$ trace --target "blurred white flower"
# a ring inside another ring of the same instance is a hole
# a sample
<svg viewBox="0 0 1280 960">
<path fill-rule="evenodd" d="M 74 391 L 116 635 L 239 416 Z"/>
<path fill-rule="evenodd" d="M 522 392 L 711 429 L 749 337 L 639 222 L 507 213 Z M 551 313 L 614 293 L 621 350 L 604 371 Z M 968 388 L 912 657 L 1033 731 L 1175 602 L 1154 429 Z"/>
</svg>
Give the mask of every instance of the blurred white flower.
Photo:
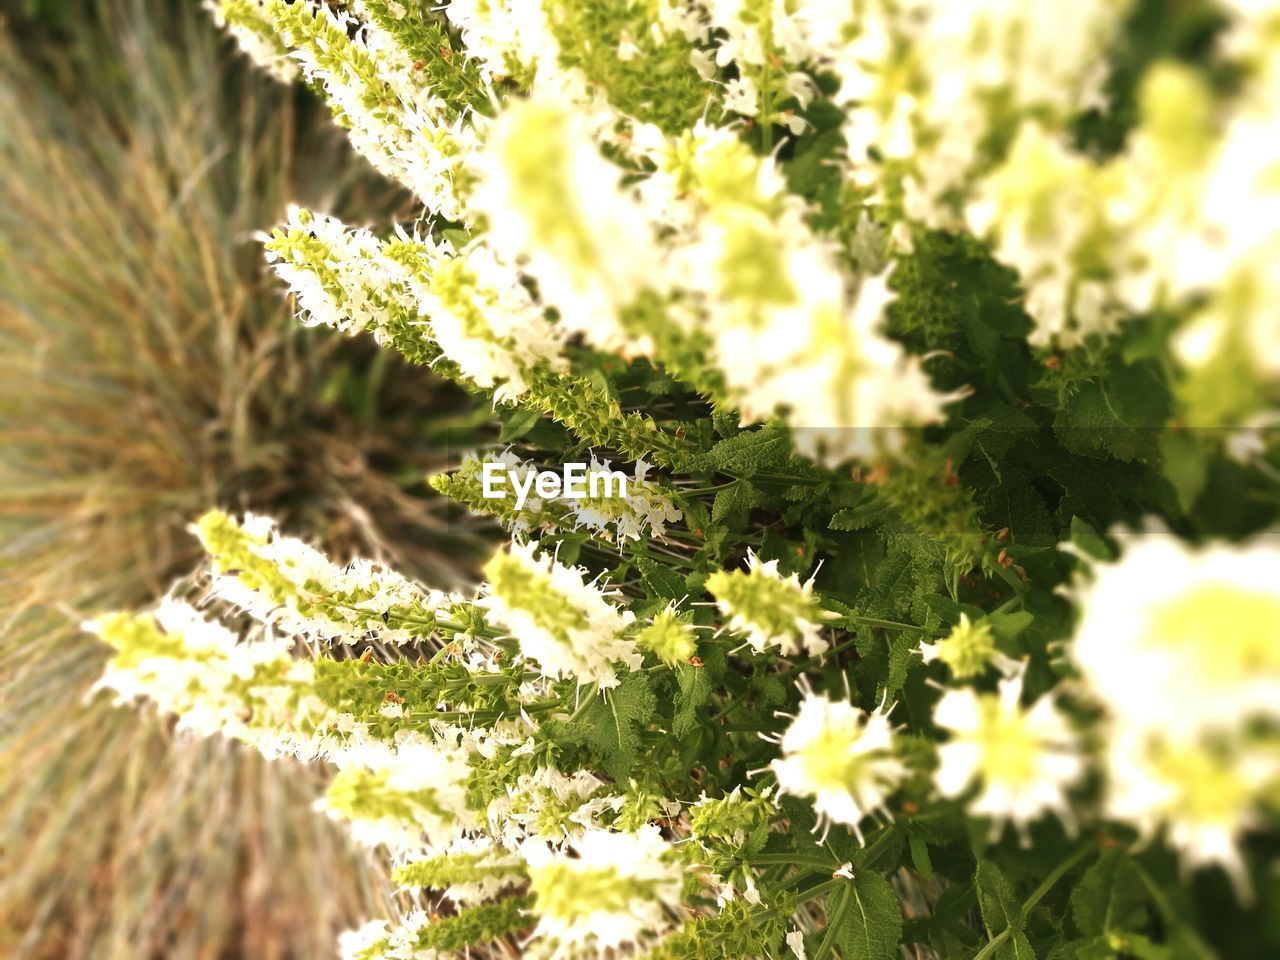
<svg viewBox="0 0 1280 960">
<path fill-rule="evenodd" d="M 441 256 L 429 271 L 420 271 L 410 277 L 410 286 L 418 298 L 419 312 L 429 324 L 430 333 L 446 357 L 457 365 L 464 376 L 481 388 L 494 389 L 497 402 L 512 402 L 526 392 L 528 372 L 540 365 L 551 371 L 565 370 L 567 362 L 561 353 L 563 332 L 547 320 L 544 309 L 534 302 L 518 272 L 502 264 L 483 240 L 477 240 L 454 256 Z"/>
<path fill-rule="evenodd" d="M 1239 847 L 1242 832 L 1263 824 L 1262 807 L 1280 786 L 1280 755 L 1274 745 L 1237 744 L 1216 737 L 1190 741 L 1169 740 L 1159 734 L 1122 729 L 1113 732 L 1106 751 L 1107 777 L 1105 811 L 1108 816 L 1133 826 L 1144 840 L 1162 833 L 1190 869 L 1215 863 L 1225 869 L 1242 896 L 1250 896 L 1249 881 Z"/>
<path fill-rule="evenodd" d="M 417 848 L 426 843 L 440 847 L 478 825 L 477 817 L 467 804 L 467 784 L 470 771 L 466 752 L 415 734 L 400 738 L 395 745 L 369 739 L 344 751 L 338 758 L 340 767 L 316 808 L 349 825 L 355 838 L 369 845 L 385 845 L 394 851 Z"/>
<path fill-rule="evenodd" d="M 1267 539 L 1241 546 L 1190 547 L 1169 533 L 1153 532 L 1122 538 L 1123 554 L 1116 562 L 1094 564 L 1091 580 L 1077 590 L 1081 616 L 1071 651 L 1088 687 L 1122 727 L 1184 739 L 1206 731 L 1236 729 L 1249 718 L 1280 719 L 1280 547 Z"/>
<path fill-rule="evenodd" d="M 939 765 L 934 778 L 938 790 L 944 797 L 960 797 L 976 784 L 981 788 L 966 805 L 970 814 L 990 818 L 992 836 L 998 836 L 1004 824 L 1011 821 L 1025 839 L 1027 826 L 1046 812 L 1054 812 L 1070 830 L 1076 821 L 1065 793 L 1084 774 L 1085 764 L 1074 733 L 1048 693 L 1029 708 L 1021 707 L 1022 675 L 1001 681 L 998 694 L 979 694 L 968 688 L 948 690 L 934 708 L 934 723 L 950 733 L 952 738 L 938 747 Z"/>
<path fill-rule="evenodd" d="M 389 933 L 387 920 L 374 920 L 366 923 L 357 929 L 345 931 L 339 935 L 339 952 L 341 960 L 364 960 L 373 949 L 386 940 Z"/>
<path fill-rule="evenodd" d="M 297 78 L 299 71 L 298 63 L 292 59 L 276 34 L 270 20 L 256 3 L 233 4 L 222 0 L 204 0 L 203 6 L 210 11 L 216 24 L 227 31 L 235 40 L 240 49 L 270 76 L 284 83 L 290 83 Z"/>
<path fill-rule="evenodd" d="M 487 219 L 489 241 L 507 262 L 523 266 L 537 281 L 541 301 L 559 312 L 561 325 L 602 349 L 647 353 L 653 348 L 646 337 L 630 334 L 620 316 L 647 289 L 661 286 L 660 255 L 649 214 L 633 190 L 621 186 L 622 170 L 603 156 L 589 122 L 570 101 L 547 94 L 509 105 L 498 118 L 475 165 L 480 178 L 471 197 L 472 212 Z"/>
<path fill-rule="evenodd" d="M 845 31 L 827 26 L 827 36 L 844 38 L 844 44 L 831 53 L 830 66 L 843 81 L 837 100 L 848 105 L 846 132 L 853 171 L 885 194 L 896 179 L 904 185 L 907 215 L 931 227 L 956 226 L 969 187 L 989 153 L 990 133 L 1030 115 L 1045 118 L 1058 127 L 1098 102 L 1107 61 L 1098 54 L 1119 37 L 1130 3 L 1092 0 L 1075 5 L 1067 18 L 1053 0 L 981 0 L 961 4 L 932 0 L 904 4 L 877 0 L 860 7 L 860 16 Z"/>
<path fill-rule="evenodd" d="M 743 116 L 752 117 L 757 116 L 759 112 L 759 93 L 752 81 L 748 78 L 739 77 L 729 81 L 725 86 L 724 99 L 725 109 Z"/>
<path fill-rule="evenodd" d="M 532 840 L 521 849 L 529 870 L 531 892 L 535 899 L 532 910 L 538 920 L 532 938 L 545 943 L 552 958 L 566 958 L 632 948 L 668 930 L 681 918 L 682 869 L 677 855 L 655 826 L 647 825 L 634 832 L 616 832 L 599 829 L 588 830 L 571 844 L 575 857 L 552 849 L 544 843 Z"/>
</svg>

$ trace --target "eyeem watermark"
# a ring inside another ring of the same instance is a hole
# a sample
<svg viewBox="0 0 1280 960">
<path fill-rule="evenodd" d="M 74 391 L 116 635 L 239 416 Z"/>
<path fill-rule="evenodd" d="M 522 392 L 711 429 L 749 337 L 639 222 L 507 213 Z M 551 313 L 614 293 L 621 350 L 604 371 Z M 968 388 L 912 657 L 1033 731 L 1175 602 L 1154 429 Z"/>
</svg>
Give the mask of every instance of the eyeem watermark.
<svg viewBox="0 0 1280 960">
<path fill-rule="evenodd" d="M 543 499 L 579 499 L 603 497 L 627 498 L 628 477 L 621 472 L 598 467 L 594 469 L 581 462 L 563 464 L 560 473 L 550 470 L 511 470 L 508 464 L 500 462 L 485 462 L 482 467 L 482 496 L 486 499 L 506 499 L 508 488 L 516 493 L 515 510 L 521 510 L 531 492 Z"/>
</svg>

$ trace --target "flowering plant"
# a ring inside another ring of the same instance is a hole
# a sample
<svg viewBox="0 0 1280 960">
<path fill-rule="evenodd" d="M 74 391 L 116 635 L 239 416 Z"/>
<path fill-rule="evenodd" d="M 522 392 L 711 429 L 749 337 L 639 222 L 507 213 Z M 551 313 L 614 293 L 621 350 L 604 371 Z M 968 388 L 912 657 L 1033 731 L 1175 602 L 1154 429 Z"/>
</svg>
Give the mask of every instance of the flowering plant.
<svg viewBox="0 0 1280 960">
<path fill-rule="evenodd" d="M 258 517 L 209 512 L 195 527 L 210 559 L 203 596 L 171 594 L 152 612 L 103 616 L 90 627 L 117 651 L 102 682 L 125 699 L 148 698 L 192 729 L 335 766 L 322 807 L 392 859 L 398 881 L 430 906 L 345 935 L 347 958 L 436 958 L 519 946 L 528 956 L 891 958 L 906 948 L 946 957 L 1244 956 L 1262 947 L 1280 889 L 1266 864 L 1280 791 L 1280 549 L 1266 534 L 1279 518 L 1280 331 L 1269 294 L 1280 291 L 1280 168 L 1267 145 L 1280 140 L 1280 11 L 1244 1 L 1198 6 L 1153 40 L 1150 4 L 787 0 L 354 0 L 221 0 L 214 14 L 269 71 L 314 87 L 367 160 L 422 201 L 417 221 L 364 228 L 296 207 L 264 244 L 306 323 L 364 334 L 474 393 L 501 433 L 431 485 L 509 532 L 473 591 L 442 593 L 366 560 L 339 565 Z M 493 496 L 487 464 L 516 479 L 586 456 L 626 465 L 634 480 L 624 497 Z"/>
</svg>

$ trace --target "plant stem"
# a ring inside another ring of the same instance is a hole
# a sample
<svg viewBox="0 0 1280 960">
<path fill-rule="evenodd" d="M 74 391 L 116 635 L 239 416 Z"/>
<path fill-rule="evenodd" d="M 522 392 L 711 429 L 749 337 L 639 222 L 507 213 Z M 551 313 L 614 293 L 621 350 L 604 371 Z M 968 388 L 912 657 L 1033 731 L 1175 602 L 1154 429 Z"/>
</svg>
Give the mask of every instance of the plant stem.
<svg viewBox="0 0 1280 960">
<path fill-rule="evenodd" d="M 847 889 L 842 889 L 838 895 L 834 908 L 827 912 L 825 934 L 812 960 L 824 960 L 834 947 L 836 934 L 850 906 L 851 898 Z"/>
<path fill-rule="evenodd" d="M 582 687 L 577 688 L 575 693 L 579 698 L 579 704 L 567 722 L 572 723 L 579 719 L 593 701 L 599 687 L 599 683 L 593 683 L 588 686 L 584 695 Z"/>
<path fill-rule="evenodd" d="M 1170 929 L 1176 929 L 1185 933 L 1189 944 L 1193 946 L 1202 960 L 1214 960 L 1215 956 L 1214 952 L 1208 948 L 1196 932 L 1182 919 L 1154 880 L 1136 860 L 1130 861 L 1156 907 L 1157 911 Z"/>
<path fill-rule="evenodd" d="M 797 905 L 819 897 L 843 885 L 846 881 L 842 878 L 835 878 L 817 885 L 797 895 L 796 901 Z"/>
<path fill-rule="evenodd" d="M 840 863 L 818 857 L 795 853 L 782 853 L 780 854 L 763 854 L 751 857 L 750 861 L 753 865 L 766 864 L 782 864 L 829 872 L 833 872 L 840 867 Z"/>
<path fill-rule="evenodd" d="M 897 823 L 890 823 L 883 827 L 871 844 L 855 855 L 855 860 L 859 869 L 870 867 L 897 834 Z"/>
<path fill-rule="evenodd" d="M 1022 923 L 1028 913 L 1049 891 L 1057 881 L 1093 850 L 1087 847 L 1077 851 L 1063 861 L 1051 872 L 1022 905 L 1019 924 L 1007 926 L 988 942 L 972 960 L 984 960 L 995 953 L 1001 944 L 1008 939 L 1015 931 L 1020 931 Z"/>
<path fill-rule="evenodd" d="M 876 618 L 859 616 L 845 618 L 858 624 L 882 628 L 923 633 L 929 635 L 934 635 L 934 632 L 920 626 Z"/>
</svg>

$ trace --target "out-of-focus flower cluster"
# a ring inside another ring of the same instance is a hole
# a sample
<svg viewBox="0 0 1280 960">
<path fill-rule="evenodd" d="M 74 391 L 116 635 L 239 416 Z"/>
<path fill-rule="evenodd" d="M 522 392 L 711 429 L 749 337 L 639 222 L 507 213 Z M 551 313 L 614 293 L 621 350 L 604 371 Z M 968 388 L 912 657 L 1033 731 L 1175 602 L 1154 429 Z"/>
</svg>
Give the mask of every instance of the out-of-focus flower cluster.
<svg viewBox="0 0 1280 960">
<path fill-rule="evenodd" d="M 833 462 L 868 452 L 862 429 L 937 422 L 952 394 L 934 389 L 915 359 L 882 334 L 893 257 L 911 250 L 915 228 L 971 229 L 1020 275 L 1036 345 L 1071 348 L 1159 310 L 1182 313 L 1174 350 L 1187 375 L 1184 394 L 1192 421 L 1216 425 L 1256 413 L 1280 375 L 1280 333 L 1274 322 L 1276 196 L 1271 143 L 1280 133 L 1273 14 L 1242 9 L 1220 39 L 1221 59 L 1242 74 L 1230 90 L 1186 64 L 1156 63 L 1140 79 L 1138 123 L 1119 152 L 1102 158 L 1076 145 L 1073 123 L 1105 105 L 1108 53 L 1119 48 L 1130 3 L 1089 3 L 1059 17 L 1054 4 L 875 2 L 850 7 L 831 3 L 667 2 L 621 6 L 549 3 L 473 4 L 355 3 L 346 14 L 321 4 L 231 0 L 216 7 L 250 53 L 279 75 L 297 71 L 322 90 L 359 151 L 423 200 L 428 216 L 455 224 L 444 243 L 425 235 L 386 242 L 307 211 L 295 211 L 269 247 L 308 321 L 373 332 L 422 360 L 444 358 L 457 375 L 510 403 L 525 394 L 530 372 L 562 370 L 566 336 L 607 352 L 654 358 L 754 420 L 784 415 L 808 454 Z M 793 190 L 775 157 L 752 149 L 757 126 L 767 146 L 776 127 L 803 146 L 817 102 L 840 111 L 842 146 L 826 159 L 845 179 L 838 223 Z M 612 49 L 607 67 L 593 51 Z M 398 308 L 373 318 L 383 301 Z"/>
<path fill-rule="evenodd" d="M 1222 547 L 1190 551 L 1165 533 L 1137 536 L 1119 560 L 1098 565 L 1094 577 L 1079 587 L 1082 618 L 1071 650 L 1089 694 L 1105 708 L 1106 814 L 1134 826 L 1145 839 L 1162 833 L 1190 865 L 1222 864 L 1240 888 L 1248 887 L 1239 845 L 1245 832 L 1261 823 L 1280 783 L 1280 745 L 1275 728 L 1280 702 L 1280 645 L 1277 640 L 1280 589 L 1274 572 L 1280 564 L 1280 550 L 1265 541 L 1240 550 Z"/>
</svg>

